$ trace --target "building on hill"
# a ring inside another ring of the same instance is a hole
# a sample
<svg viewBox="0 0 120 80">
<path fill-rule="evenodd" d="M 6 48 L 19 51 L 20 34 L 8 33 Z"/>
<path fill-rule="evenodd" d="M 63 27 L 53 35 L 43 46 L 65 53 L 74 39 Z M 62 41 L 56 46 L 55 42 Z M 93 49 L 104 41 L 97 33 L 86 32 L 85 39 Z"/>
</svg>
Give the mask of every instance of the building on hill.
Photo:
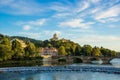
<svg viewBox="0 0 120 80">
<path fill-rule="evenodd" d="M 69 42 L 71 41 L 63 38 L 60 40 L 63 42 Z"/>
<path fill-rule="evenodd" d="M 14 40 L 18 40 L 16 41 L 20 42 L 21 46 L 24 48 L 27 46 L 25 42 L 22 40 L 15 38 L 11 40 L 11 44 Z"/>
<path fill-rule="evenodd" d="M 58 50 L 57 49 L 52 47 L 51 48 L 45 47 L 47 48 L 42 48 L 41 53 L 41 55 L 49 55 L 54 56 L 58 55 Z"/>
<path fill-rule="evenodd" d="M 49 40 L 56 41 L 58 40 L 58 35 L 56 33 L 52 36 L 54 37 Z"/>
</svg>

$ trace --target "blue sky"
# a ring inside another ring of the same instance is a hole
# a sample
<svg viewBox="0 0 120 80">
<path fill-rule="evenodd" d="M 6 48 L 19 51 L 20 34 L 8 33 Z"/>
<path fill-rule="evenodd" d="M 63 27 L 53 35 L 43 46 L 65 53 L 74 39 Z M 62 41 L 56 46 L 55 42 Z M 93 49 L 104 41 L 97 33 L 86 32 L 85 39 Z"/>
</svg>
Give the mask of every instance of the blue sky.
<svg viewBox="0 0 120 80">
<path fill-rule="evenodd" d="M 80 45 L 89 44 L 93 46 L 97 46 L 102 47 L 100 46 L 118 51 L 120 51 L 120 0 L 0 0 L 0 33 L 12 36 L 23 36 L 37 39 L 41 40 L 45 40 L 51 38 L 54 33 L 57 33 L 59 36 L 59 38 L 63 38 L 70 39 L 80 44 Z"/>
</svg>

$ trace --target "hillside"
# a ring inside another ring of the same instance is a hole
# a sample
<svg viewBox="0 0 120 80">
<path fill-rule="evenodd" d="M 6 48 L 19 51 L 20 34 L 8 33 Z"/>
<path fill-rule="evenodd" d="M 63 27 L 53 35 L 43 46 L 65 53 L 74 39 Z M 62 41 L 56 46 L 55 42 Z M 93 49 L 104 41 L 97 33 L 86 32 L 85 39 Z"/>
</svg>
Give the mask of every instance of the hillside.
<svg viewBox="0 0 120 80">
<path fill-rule="evenodd" d="M 41 41 L 41 40 L 32 39 L 27 37 L 15 36 L 6 36 L 2 34 L 0 34 L 0 39 L 5 38 L 3 37 L 7 37 L 11 40 L 16 38 L 22 40 L 26 43 L 28 42 L 32 42 L 35 46 L 37 48 L 54 47 L 58 49 L 58 54 L 70 55 L 73 56 L 71 55 L 78 56 L 82 56 L 80 55 L 87 56 L 105 56 L 103 57 L 112 56 L 116 56 L 117 54 L 117 52 L 113 50 L 108 49 L 103 47 L 100 48 L 96 46 L 95 47 L 91 47 L 93 46 L 87 44 L 87 45 L 82 46 L 79 44 L 69 40 L 63 38 L 61 39 L 58 38 L 57 34 L 55 34 L 52 36 L 54 37 L 48 40 Z"/>
<path fill-rule="evenodd" d="M 38 47 L 42 46 L 42 43 L 43 41 L 30 38 L 26 37 L 18 36 L 10 36 L 10 39 L 12 39 L 16 38 L 24 41 L 24 42 L 29 41 L 35 44 L 36 47 Z"/>
</svg>

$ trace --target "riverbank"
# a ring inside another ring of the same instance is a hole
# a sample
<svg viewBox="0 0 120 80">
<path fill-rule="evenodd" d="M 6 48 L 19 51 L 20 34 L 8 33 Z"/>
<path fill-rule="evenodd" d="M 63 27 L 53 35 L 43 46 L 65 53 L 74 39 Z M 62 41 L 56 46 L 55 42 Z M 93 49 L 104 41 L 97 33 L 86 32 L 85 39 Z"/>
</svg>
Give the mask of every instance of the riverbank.
<svg viewBox="0 0 120 80">
<path fill-rule="evenodd" d="M 0 62 L 0 65 L 1 69 L 3 67 L 17 67 L 20 66 L 18 67 L 29 66 L 34 66 L 39 65 L 37 66 L 43 65 L 43 64 L 42 60 L 23 60 L 19 61 L 8 61 Z"/>
</svg>

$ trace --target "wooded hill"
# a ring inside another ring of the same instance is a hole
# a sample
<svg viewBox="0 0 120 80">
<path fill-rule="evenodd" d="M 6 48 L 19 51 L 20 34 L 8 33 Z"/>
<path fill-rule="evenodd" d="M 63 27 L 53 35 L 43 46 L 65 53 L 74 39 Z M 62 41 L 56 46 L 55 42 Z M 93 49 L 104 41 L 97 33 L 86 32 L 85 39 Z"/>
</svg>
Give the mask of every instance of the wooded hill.
<svg viewBox="0 0 120 80">
<path fill-rule="evenodd" d="M 72 56 L 96 56 L 100 57 L 117 56 L 117 52 L 116 51 L 101 47 L 100 48 L 95 46 L 96 47 L 91 47 L 91 46 L 87 44 L 87 45 L 82 46 L 79 44 L 69 40 L 65 39 L 67 41 L 63 41 L 62 39 L 54 41 L 55 40 L 47 40 L 41 41 L 43 40 L 37 40 L 26 37 L 16 36 L 9 36 L 1 34 L 0 35 L 0 61 L 11 59 L 25 57 L 35 57 L 40 56 L 40 49 L 46 47 L 54 47 L 58 49 L 58 54 L 60 55 L 69 56 L 67 55 Z M 13 40 L 14 39 L 19 39 L 23 41 L 24 43 L 25 41 L 26 47 L 23 48 L 19 42 L 20 41 L 15 40 L 11 42 L 11 40 Z"/>
</svg>

